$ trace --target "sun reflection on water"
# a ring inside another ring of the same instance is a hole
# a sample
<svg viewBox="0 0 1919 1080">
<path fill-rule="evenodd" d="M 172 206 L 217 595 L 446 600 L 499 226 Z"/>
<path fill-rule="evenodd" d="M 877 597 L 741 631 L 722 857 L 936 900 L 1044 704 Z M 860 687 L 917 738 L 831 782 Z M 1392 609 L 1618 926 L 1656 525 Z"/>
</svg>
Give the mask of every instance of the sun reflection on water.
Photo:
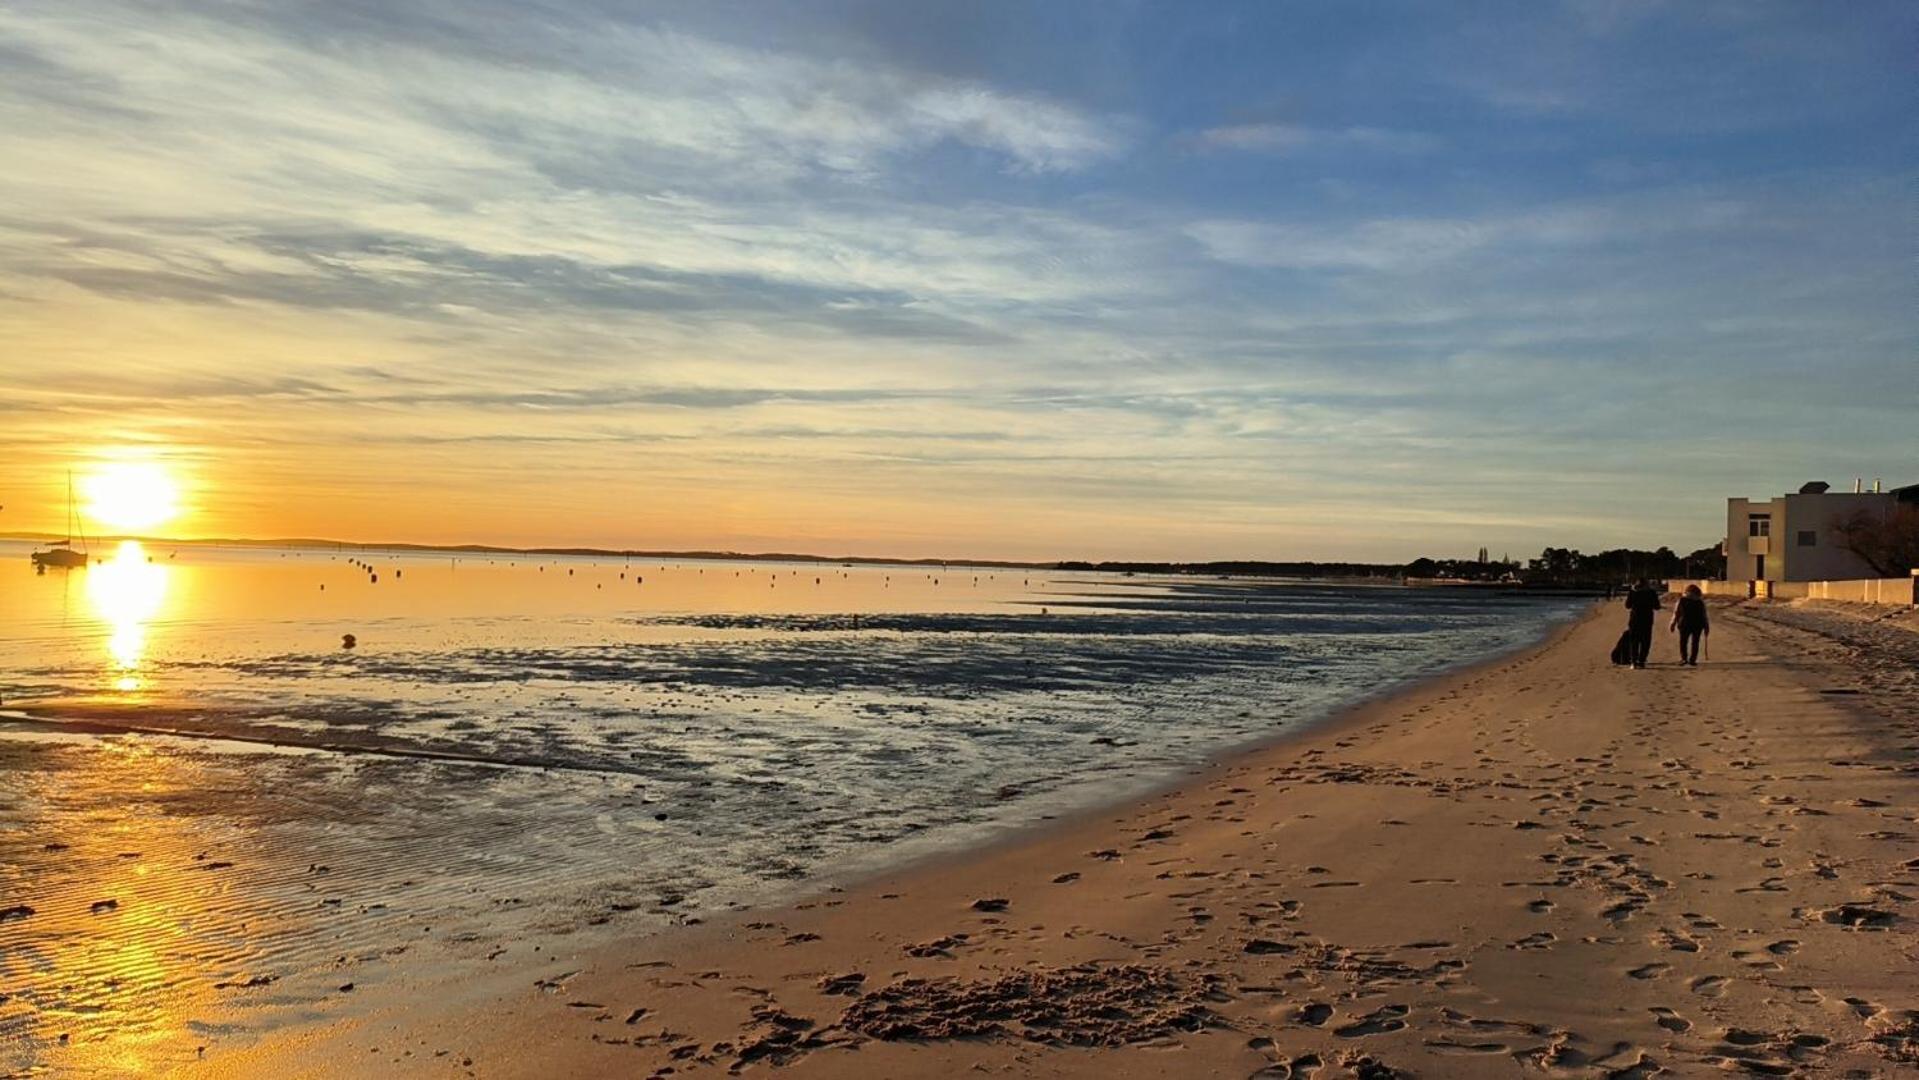
<svg viewBox="0 0 1919 1080">
<path fill-rule="evenodd" d="M 0 923 L 0 1076 L 144 1076 L 170 1072 L 190 1060 L 223 1006 L 218 981 L 252 972 L 245 928 L 268 924 L 258 903 L 232 894 L 230 884 L 208 869 L 207 850 L 228 853 L 236 835 L 230 823 L 214 815 L 215 801 L 199 794 L 219 787 L 198 760 L 180 753 L 160 751 L 135 739 L 102 739 L 82 743 L 67 736 L 32 737 L 0 744 L 0 783 L 17 793 L 17 802 L 0 801 L 0 867 L 13 871 L 8 903 L 27 903 L 32 916 Z"/>
<path fill-rule="evenodd" d="M 138 691 L 145 685 L 140 668 L 146 649 L 147 626 L 162 610 L 168 591 L 169 567 L 151 562 L 139 541 L 122 541 L 113 558 L 91 568 L 87 577 L 87 593 L 97 616 L 109 627 L 107 647 L 112 666 L 112 688 L 122 692 Z"/>
</svg>

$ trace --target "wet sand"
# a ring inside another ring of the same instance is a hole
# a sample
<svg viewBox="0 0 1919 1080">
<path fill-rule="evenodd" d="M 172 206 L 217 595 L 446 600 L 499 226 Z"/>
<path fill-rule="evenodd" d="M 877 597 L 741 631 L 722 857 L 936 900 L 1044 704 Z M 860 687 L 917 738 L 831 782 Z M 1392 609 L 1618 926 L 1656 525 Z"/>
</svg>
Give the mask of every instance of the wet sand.
<svg viewBox="0 0 1919 1080">
<path fill-rule="evenodd" d="M 737 916 L 501 975 L 504 990 L 411 998 L 338 1026 L 208 1057 L 206 1075 L 718 1076 L 741 1071 L 823 1077 L 1001 1075 L 1280 1077 L 1778 1075 L 1886 1076 L 1919 1068 L 1917 909 L 1919 696 L 1910 657 L 1891 652 L 1919 631 L 1903 616 L 1848 639 L 1851 613 L 1808 621 L 1719 609 L 1708 667 L 1674 667 L 1672 636 L 1661 634 L 1651 671 L 1613 670 L 1605 661 L 1620 619 L 1600 611 L 1526 653 L 1455 674 L 1350 713 L 1310 733 L 1228 760 L 1153 798 L 776 910 Z"/>
<path fill-rule="evenodd" d="M 685 613 L 655 609 L 691 598 L 724 609 L 737 599 L 700 590 L 701 568 L 645 568 L 653 609 L 599 603 L 627 571 L 618 564 L 457 569 L 416 559 L 375 587 L 344 564 L 267 555 L 166 564 L 116 560 L 124 574 L 19 580 L 28 603 L 0 610 L 0 1075 L 145 1076 L 426 1003 L 447 1011 L 517 994 L 530 971 L 563 973 L 607 949 L 744 908 L 771 910 L 883 868 L 963 850 L 1057 815 L 1128 802 L 1234 747 L 1316 721 L 1341 703 L 1403 686 L 1455 658 L 1511 650 L 1579 611 L 1575 602 L 1449 591 L 1310 584 L 1054 577 L 911 583 L 856 569 L 810 578 L 799 603 Z M 125 623 L 114 584 L 153 585 Z"/>
</svg>

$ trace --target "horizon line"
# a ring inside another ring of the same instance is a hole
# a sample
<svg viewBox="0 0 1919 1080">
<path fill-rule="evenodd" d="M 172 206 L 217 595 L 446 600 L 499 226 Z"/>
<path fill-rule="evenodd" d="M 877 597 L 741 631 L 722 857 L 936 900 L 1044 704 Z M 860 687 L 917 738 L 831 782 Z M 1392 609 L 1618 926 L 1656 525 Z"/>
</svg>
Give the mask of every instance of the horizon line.
<svg viewBox="0 0 1919 1080">
<path fill-rule="evenodd" d="M 1328 559 L 1227 558 L 1182 560 L 1063 557 L 1045 560 L 857 555 L 829 555 L 801 552 L 752 552 L 718 549 L 661 549 L 609 548 L 579 545 L 524 546 L 475 543 L 426 543 L 410 541 L 355 541 L 310 537 L 257 538 L 253 537 L 162 537 L 133 533 L 93 535 L 90 540 L 105 543 L 132 541 L 151 544 L 239 547 L 380 550 L 399 552 L 443 552 L 467 554 L 504 554 L 591 557 L 704 559 L 718 561 L 764 561 L 925 566 L 930 565 L 1036 569 L 1056 569 L 1068 563 L 1092 566 L 1220 566 L 1225 565 L 1334 566 L 1400 569 L 1430 555 L 1395 561 Z M 52 542 L 66 538 L 44 531 L 0 531 L 0 541 Z M 1456 561 L 1473 561 L 1463 556 Z"/>
<path fill-rule="evenodd" d="M 1472 556 L 1436 557 L 1426 555 L 1390 562 L 1345 559 L 1216 558 L 1212 559 L 1096 559 L 1071 557 L 1037 560 L 861 555 L 826 555 L 802 552 L 751 552 L 717 549 L 660 549 L 608 548 L 579 545 L 523 546 L 475 543 L 426 543 L 410 541 L 356 541 L 308 537 L 261 538 L 243 537 L 158 537 L 128 532 L 93 536 L 100 543 L 134 541 L 139 543 L 234 547 L 374 550 L 394 552 L 433 552 L 570 557 L 598 557 L 923 566 L 959 566 L 1056 570 L 1075 563 L 1089 568 L 1210 567 L 1243 566 L 1297 567 L 1339 567 L 1402 571 L 1418 561 L 1474 563 Z M 56 534 L 31 530 L 0 531 L 0 541 L 52 542 L 63 539 Z M 1525 555 L 1514 561 L 1508 552 L 1501 561 L 1525 565 Z"/>
</svg>

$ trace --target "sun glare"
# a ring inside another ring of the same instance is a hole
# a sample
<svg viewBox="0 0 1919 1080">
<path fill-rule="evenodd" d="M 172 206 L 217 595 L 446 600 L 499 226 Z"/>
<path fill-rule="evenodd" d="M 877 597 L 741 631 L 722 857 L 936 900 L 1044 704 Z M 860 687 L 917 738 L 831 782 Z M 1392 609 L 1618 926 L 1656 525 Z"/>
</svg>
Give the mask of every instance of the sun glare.
<svg viewBox="0 0 1919 1080">
<path fill-rule="evenodd" d="M 106 647 L 114 663 L 114 688 L 128 693 L 145 685 L 139 671 L 146 648 L 146 626 L 158 615 L 164 604 L 168 589 L 169 568 L 153 563 L 139 541 L 123 540 L 113 558 L 96 564 L 87 575 L 87 589 L 97 614 L 111 628 Z"/>
<path fill-rule="evenodd" d="M 144 462 L 107 463 L 81 483 L 87 501 L 86 512 L 89 519 L 114 528 L 132 530 L 148 529 L 168 522 L 179 513 L 179 486 L 168 471 L 159 464 Z"/>
</svg>

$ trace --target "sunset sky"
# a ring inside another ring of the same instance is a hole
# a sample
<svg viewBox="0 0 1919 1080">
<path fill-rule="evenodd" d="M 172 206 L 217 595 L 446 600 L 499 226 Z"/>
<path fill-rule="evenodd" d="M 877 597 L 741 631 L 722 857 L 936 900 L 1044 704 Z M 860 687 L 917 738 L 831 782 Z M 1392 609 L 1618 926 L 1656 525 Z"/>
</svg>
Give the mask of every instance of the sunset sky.
<svg viewBox="0 0 1919 1080">
<path fill-rule="evenodd" d="M 1727 495 L 1776 495 L 1809 479 L 1919 482 L 1919 308 L 1914 294 L 1915 22 L 1911 3 L 1161 3 L 272 0 L 182 3 L 12 0 L 0 21 L 0 531 L 63 529 L 65 479 L 131 463 L 179 485 L 179 511 L 155 533 L 1006 557 L 1379 558 L 1714 542 Z"/>
</svg>

